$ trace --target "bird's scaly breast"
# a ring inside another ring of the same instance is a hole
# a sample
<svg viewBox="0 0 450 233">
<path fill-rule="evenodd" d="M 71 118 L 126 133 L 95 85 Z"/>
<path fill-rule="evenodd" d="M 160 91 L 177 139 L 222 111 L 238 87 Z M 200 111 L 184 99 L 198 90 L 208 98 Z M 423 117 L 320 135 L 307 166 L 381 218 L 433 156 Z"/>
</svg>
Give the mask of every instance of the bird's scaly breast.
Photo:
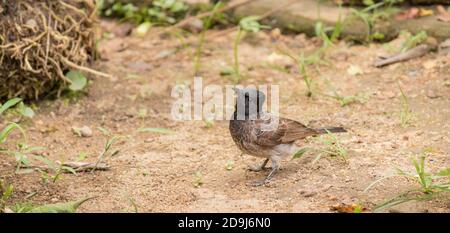
<svg viewBox="0 0 450 233">
<path fill-rule="evenodd" d="M 253 140 L 252 136 L 253 132 L 252 126 L 253 124 L 251 120 L 231 120 L 229 129 L 233 140 L 237 146 L 242 152 L 252 155 L 262 157 L 266 157 L 265 153 L 263 148 L 256 144 L 251 140 Z"/>
</svg>

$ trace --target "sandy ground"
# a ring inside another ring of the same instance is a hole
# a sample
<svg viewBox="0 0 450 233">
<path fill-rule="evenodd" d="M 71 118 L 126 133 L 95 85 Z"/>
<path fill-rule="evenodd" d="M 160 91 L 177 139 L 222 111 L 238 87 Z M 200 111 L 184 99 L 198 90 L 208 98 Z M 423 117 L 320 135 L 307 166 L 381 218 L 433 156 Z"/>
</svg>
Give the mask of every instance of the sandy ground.
<svg viewBox="0 0 450 233">
<path fill-rule="evenodd" d="M 320 46 L 320 40 L 306 38 L 302 35 L 286 35 L 274 38 L 268 31 L 246 36 L 239 47 L 241 69 L 247 78 L 240 84 L 280 84 L 281 115 L 312 126 L 343 126 L 350 132 L 336 136 L 349 153 L 346 160 L 338 156 L 323 155 L 318 161 L 313 162 L 319 152 L 310 151 L 303 158 L 283 161 L 281 171 L 267 186 L 251 187 L 247 183 L 264 177 L 267 172 L 257 173 L 247 171 L 247 167 L 262 162 L 261 159 L 241 154 L 229 136 L 227 121 L 216 121 L 209 127 L 204 121 L 173 121 L 169 110 L 174 100 L 170 95 L 173 86 L 181 83 L 192 84 L 195 46 L 180 46 L 178 37 L 158 38 L 151 32 L 146 38 L 128 37 L 103 40 L 100 45 L 104 52 L 97 68 L 114 76 L 110 78 L 93 77 L 86 94 L 76 99 L 48 100 L 38 103 L 37 115 L 23 125 L 27 129 L 30 145 L 47 147 L 43 153 L 53 160 L 73 161 L 81 152 L 87 155 L 86 161 L 96 161 L 106 141 L 110 136 L 103 135 L 98 127 L 109 129 L 115 135 L 126 136 L 113 145 L 120 153 L 106 159 L 112 170 L 91 173 L 65 174 L 55 183 L 44 184 L 38 172 L 21 175 L 14 174 L 14 159 L 3 154 L 0 166 L 0 177 L 14 184 L 15 193 L 9 204 L 28 202 L 42 204 L 73 200 L 89 196 L 97 196 L 80 208 L 80 212 L 133 212 L 135 204 L 139 212 L 332 212 L 331 207 L 340 204 L 358 204 L 370 210 L 376 205 L 402 192 L 420 186 L 404 178 L 389 178 L 366 192 L 362 191 L 375 180 L 394 174 L 396 167 L 412 172 L 414 168 L 410 159 L 418 156 L 425 148 L 431 148 L 431 152 L 427 153 L 426 164 L 428 170 L 434 172 L 450 165 L 450 101 L 449 83 L 450 79 L 450 55 L 429 54 L 421 58 L 379 69 L 371 67 L 376 57 L 387 52 L 383 44 L 353 45 L 342 42 L 329 49 L 324 56 L 329 64 L 307 66 L 316 86 L 316 93 L 333 94 L 324 80 L 329 80 L 342 95 L 366 95 L 367 102 L 355 103 L 343 107 L 334 99 L 318 94 L 309 99 L 306 95 L 306 87 L 294 63 L 288 58 L 276 53 L 276 47 L 289 47 L 292 51 L 309 53 Z M 232 65 L 232 43 L 235 33 L 209 40 L 205 45 L 201 61 L 204 84 L 233 84 L 228 76 L 219 76 L 224 67 Z M 450 212 L 450 203 L 446 197 L 424 202 L 413 202 L 394 207 L 390 211 L 425 212 Z M 413 112 L 413 120 L 409 126 L 403 128 L 400 123 L 401 99 L 396 79 L 407 95 Z M 93 129 L 93 136 L 88 138 L 79 137 L 72 132 L 71 128 L 85 125 Z M 136 130 L 142 127 L 159 127 L 174 130 L 175 134 L 141 133 Z M 351 76 L 347 71 L 350 65 L 357 65 L 364 73 Z M 315 147 L 324 147 L 316 138 L 298 143 Z M 14 141 L 20 136 L 14 133 L 7 145 L 14 149 Z M 202 183 L 198 188 L 195 184 L 198 178 Z M 148 111 L 145 117 L 138 112 Z"/>
</svg>

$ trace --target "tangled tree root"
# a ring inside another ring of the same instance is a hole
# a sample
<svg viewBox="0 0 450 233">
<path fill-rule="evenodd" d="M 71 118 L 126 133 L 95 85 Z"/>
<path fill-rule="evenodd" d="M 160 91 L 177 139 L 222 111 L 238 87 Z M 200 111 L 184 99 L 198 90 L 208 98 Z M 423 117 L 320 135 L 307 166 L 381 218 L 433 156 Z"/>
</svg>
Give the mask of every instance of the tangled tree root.
<svg viewBox="0 0 450 233">
<path fill-rule="evenodd" d="M 22 0 L 8 1 L 0 0 L 0 100 L 19 96 L 26 99 L 37 99 L 44 95 L 59 93 L 70 81 L 64 76 L 71 68 L 86 71 L 94 71 L 86 67 L 92 62 L 95 56 L 95 35 L 94 28 L 96 21 L 96 9 L 94 0 L 63 0 L 59 1 L 45 0 Z"/>
</svg>

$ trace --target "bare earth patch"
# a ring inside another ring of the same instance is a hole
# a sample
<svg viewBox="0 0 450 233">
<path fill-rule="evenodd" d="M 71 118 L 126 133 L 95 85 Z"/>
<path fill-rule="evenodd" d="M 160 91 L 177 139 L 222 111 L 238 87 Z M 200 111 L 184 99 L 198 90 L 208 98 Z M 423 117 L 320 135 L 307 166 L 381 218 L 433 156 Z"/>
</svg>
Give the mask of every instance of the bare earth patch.
<svg viewBox="0 0 450 233">
<path fill-rule="evenodd" d="M 368 100 L 363 103 L 354 103 L 343 107 L 334 99 L 318 94 L 309 99 L 306 95 L 306 87 L 294 63 L 288 58 L 274 55 L 277 46 L 284 44 L 297 53 L 304 51 L 308 53 L 320 45 L 315 38 L 308 39 L 301 36 L 287 35 L 273 41 L 268 32 L 249 35 L 242 41 L 239 52 L 242 71 L 248 76 L 241 84 L 280 84 L 281 115 L 314 126 L 343 125 L 350 133 L 336 135 L 348 151 L 348 158 L 325 156 L 313 164 L 316 152 L 308 152 L 303 158 L 283 162 L 281 171 L 268 186 L 252 187 L 245 185 L 254 180 L 263 178 L 266 174 L 247 171 L 247 166 L 261 163 L 260 159 L 240 154 L 228 133 L 228 122 L 216 122 L 209 128 L 203 121 L 172 121 L 169 108 L 174 100 L 170 95 L 171 88 L 178 83 L 192 84 L 195 47 L 174 47 L 179 41 L 176 37 L 163 39 L 152 37 L 150 32 L 147 38 L 124 37 L 100 42 L 107 45 L 106 53 L 98 68 L 113 75 L 113 79 L 94 77 L 87 94 L 76 101 L 61 100 L 41 102 L 35 118 L 26 124 L 31 145 L 48 147 L 45 152 L 52 160 L 73 161 L 81 151 L 87 154 L 86 161 L 95 162 L 109 136 L 102 135 L 98 127 L 109 129 L 114 135 L 126 136 L 112 146 L 121 152 L 105 161 L 111 166 L 111 170 L 91 173 L 66 174 L 54 184 L 44 184 L 37 172 L 15 176 L 13 158 L 1 155 L 0 174 L 5 180 L 14 184 L 15 194 L 11 202 L 51 203 L 78 199 L 90 196 L 97 197 L 81 207 L 80 212 L 133 212 L 132 201 L 136 204 L 139 212 L 331 212 L 330 207 L 339 204 L 358 204 L 370 208 L 418 185 L 403 178 L 388 179 L 366 192 L 362 191 L 375 180 L 395 173 L 395 167 L 408 171 L 414 170 L 411 160 L 427 148 L 433 148 L 426 158 L 427 170 L 435 172 L 450 165 L 450 94 L 448 84 L 450 80 L 450 55 L 429 54 L 421 58 L 379 69 L 372 67 L 376 57 L 386 53 L 382 44 L 350 45 L 342 42 L 329 49 L 326 54 L 329 65 L 307 66 L 310 74 L 317 86 L 318 93 L 333 94 L 325 80 L 329 80 L 342 96 L 364 94 Z M 219 76 L 223 67 L 232 65 L 232 42 L 234 37 L 234 33 L 206 42 L 201 61 L 204 84 L 233 84 L 228 76 Z M 448 198 L 423 202 L 413 202 L 394 207 L 396 211 L 429 212 L 450 212 Z M 409 126 L 403 128 L 400 123 L 401 99 L 396 79 L 409 98 L 414 118 Z M 170 128 L 176 134 L 141 133 L 136 131 L 142 127 Z M 71 129 L 85 125 L 93 129 L 93 136 L 86 138 L 76 136 Z M 347 69 L 354 64 L 364 72 L 359 75 L 350 75 Z M 195 188 L 196 172 L 200 172 L 202 185 Z M 319 141 L 312 139 L 299 144 L 319 145 Z M 9 146 L 14 147 L 12 141 L 20 135 L 14 134 Z M 227 162 L 232 164 L 231 169 L 226 169 Z M 147 111 L 145 116 L 138 112 Z"/>
</svg>

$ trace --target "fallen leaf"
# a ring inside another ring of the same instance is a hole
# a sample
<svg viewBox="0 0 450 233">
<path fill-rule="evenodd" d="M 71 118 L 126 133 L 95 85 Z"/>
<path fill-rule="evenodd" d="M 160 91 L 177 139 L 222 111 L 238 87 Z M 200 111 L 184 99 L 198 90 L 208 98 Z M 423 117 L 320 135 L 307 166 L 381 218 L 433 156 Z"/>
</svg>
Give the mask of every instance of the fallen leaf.
<svg viewBox="0 0 450 233">
<path fill-rule="evenodd" d="M 41 134 L 46 134 L 50 133 L 55 132 L 58 130 L 57 127 L 53 126 L 55 125 L 51 125 L 49 126 L 45 126 L 39 129 L 39 132 L 43 133 Z"/>
<path fill-rule="evenodd" d="M 437 8 L 438 15 L 437 19 L 444 22 L 450 22 L 450 14 L 442 5 L 438 5 Z"/>
<path fill-rule="evenodd" d="M 143 22 L 145 23 L 141 23 L 135 30 L 135 35 L 139 37 L 144 37 L 147 33 L 151 27 L 153 25 L 149 22 Z"/>
<path fill-rule="evenodd" d="M 197 171 L 194 175 L 194 179 L 193 183 L 194 187 L 198 188 L 198 187 L 202 186 L 204 182 L 203 181 L 203 176 L 201 172 Z"/>
<path fill-rule="evenodd" d="M 18 106 L 18 109 L 21 115 L 25 117 L 32 118 L 33 118 L 35 114 L 32 108 L 28 106 L 27 106 L 22 102 L 20 102 Z"/>
<path fill-rule="evenodd" d="M 443 48 L 450 47 L 450 39 L 447 39 L 438 46 L 441 48 Z"/>
<path fill-rule="evenodd" d="M 414 7 L 399 13 L 395 16 L 396 20 L 402 21 L 403 20 L 412 19 L 420 17 L 419 11 L 420 12 L 419 8 Z"/>
<path fill-rule="evenodd" d="M 340 203 L 342 204 L 337 204 L 330 207 L 330 208 L 332 211 L 336 211 L 340 213 L 359 213 L 368 209 L 359 204 L 348 204 Z"/>
<path fill-rule="evenodd" d="M 422 17 L 434 15 L 434 13 L 432 9 L 430 9 L 420 8 L 419 11 L 419 16 Z"/>
<path fill-rule="evenodd" d="M 225 166 L 226 170 L 230 171 L 231 170 L 233 169 L 234 162 L 232 160 L 228 160 Z"/>
<path fill-rule="evenodd" d="M 76 92 L 76 91 L 80 91 L 86 87 L 87 83 L 87 78 L 81 73 L 77 71 L 72 71 L 71 69 L 66 75 L 67 78 L 72 82 L 69 86 L 69 89 Z"/>
</svg>

